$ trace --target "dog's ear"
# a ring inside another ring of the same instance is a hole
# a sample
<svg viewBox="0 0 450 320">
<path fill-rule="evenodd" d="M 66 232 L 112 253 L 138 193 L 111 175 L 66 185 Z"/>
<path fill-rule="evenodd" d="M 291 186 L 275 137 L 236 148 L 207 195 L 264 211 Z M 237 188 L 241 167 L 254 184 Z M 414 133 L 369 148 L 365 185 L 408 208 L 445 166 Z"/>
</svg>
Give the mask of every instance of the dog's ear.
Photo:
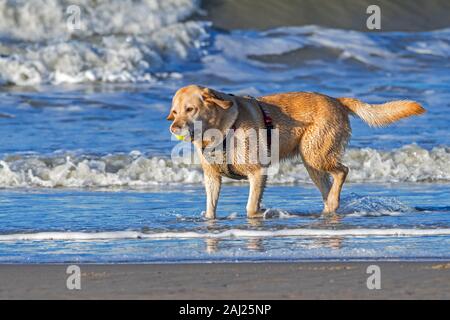
<svg viewBox="0 0 450 320">
<path fill-rule="evenodd" d="M 221 96 L 223 95 L 209 88 L 204 88 L 201 95 L 203 100 L 206 104 L 211 104 L 216 105 L 220 107 L 225 110 L 230 108 L 233 104 L 233 102 L 228 100 L 226 100 Z"/>
</svg>

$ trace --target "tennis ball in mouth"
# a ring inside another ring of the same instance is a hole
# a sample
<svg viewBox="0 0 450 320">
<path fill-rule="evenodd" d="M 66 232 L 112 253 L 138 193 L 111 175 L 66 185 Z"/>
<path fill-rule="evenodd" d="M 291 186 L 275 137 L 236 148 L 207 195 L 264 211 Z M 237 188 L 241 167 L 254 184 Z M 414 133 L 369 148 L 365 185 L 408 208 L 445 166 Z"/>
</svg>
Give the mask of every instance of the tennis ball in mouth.
<svg viewBox="0 0 450 320">
<path fill-rule="evenodd" d="M 183 141 L 185 138 L 185 136 L 179 135 L 173 135 L 175 136 L 177 140 Z"/>
</svg>

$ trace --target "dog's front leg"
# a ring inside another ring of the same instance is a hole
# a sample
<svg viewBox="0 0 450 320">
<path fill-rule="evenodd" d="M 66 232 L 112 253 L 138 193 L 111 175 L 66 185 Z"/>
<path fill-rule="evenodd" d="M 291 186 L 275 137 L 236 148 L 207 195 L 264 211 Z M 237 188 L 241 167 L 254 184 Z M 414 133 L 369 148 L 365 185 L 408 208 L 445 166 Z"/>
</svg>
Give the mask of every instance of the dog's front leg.
<svg viewBox="0 0 450 320">
<path fill-rule="evenodd" d="M 221 187 L 221 176 L 212 172 L 205 171 L 204 176 L 204 180 L 207 198 L 206 213 L 205 217 L 209 219 L 215 219 L 216 215 L 216 210 L 219 196 Z"/>
<path fill-rule="evenodd" d="M 260 208 L 260 204 L 267 179 L 266 175 L 262 174 L 262 170 L 257 170 L 257 172 L 249 174 L 248 178 L 250 185 L 250 189 L 248 201 L 246 209 L 247 211 L 247 217 L 252 218 L 258 217 L 261 215 Z"/>
</svg>

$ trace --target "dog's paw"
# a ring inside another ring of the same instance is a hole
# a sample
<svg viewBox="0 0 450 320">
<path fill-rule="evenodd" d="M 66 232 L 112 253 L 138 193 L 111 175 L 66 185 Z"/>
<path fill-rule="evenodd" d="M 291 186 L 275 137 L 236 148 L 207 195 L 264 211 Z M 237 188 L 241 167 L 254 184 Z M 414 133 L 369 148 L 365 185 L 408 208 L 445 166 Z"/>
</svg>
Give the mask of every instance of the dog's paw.
<svg viewBox="0 0 450 320">
<path fill-rule="evenodd" d="M 264 209 L 262 209 L 258 211 L 247 212 L 247 218 L 252 219 L 260 219 L 265 217 L 265 214 L 266 210 Z"/>
<path fill-rule="evenodd" d="M 211 220 L 215 219 L 216 217 L 215 218 L 215 213 L 208 212 L 204 211 L 202 211 L 201 214 L 204 219 Z"/>
</svg>

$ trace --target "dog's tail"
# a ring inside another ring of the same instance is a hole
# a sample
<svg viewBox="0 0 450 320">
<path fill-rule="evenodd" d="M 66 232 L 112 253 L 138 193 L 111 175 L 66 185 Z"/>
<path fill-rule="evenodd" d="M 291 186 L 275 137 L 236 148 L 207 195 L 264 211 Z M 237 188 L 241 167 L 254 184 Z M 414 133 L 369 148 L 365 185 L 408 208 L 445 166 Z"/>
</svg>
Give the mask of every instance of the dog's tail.
<svg viewBox="0 0 450 320">
<path fill-rule="evenodd" d="M 423 114 L 426 110 L 418 103 L 414 101 L 408 101 L 404 100 L 400 101 L 394 101 L 382 104 L 376 104 L 372 105 L 353 98 L 338 98 L 337 100 L 354 114 L 371 126 L 380 127 L 388 125 L 403 118 L 409 117 L 410 116 Z"/>
</svg>

